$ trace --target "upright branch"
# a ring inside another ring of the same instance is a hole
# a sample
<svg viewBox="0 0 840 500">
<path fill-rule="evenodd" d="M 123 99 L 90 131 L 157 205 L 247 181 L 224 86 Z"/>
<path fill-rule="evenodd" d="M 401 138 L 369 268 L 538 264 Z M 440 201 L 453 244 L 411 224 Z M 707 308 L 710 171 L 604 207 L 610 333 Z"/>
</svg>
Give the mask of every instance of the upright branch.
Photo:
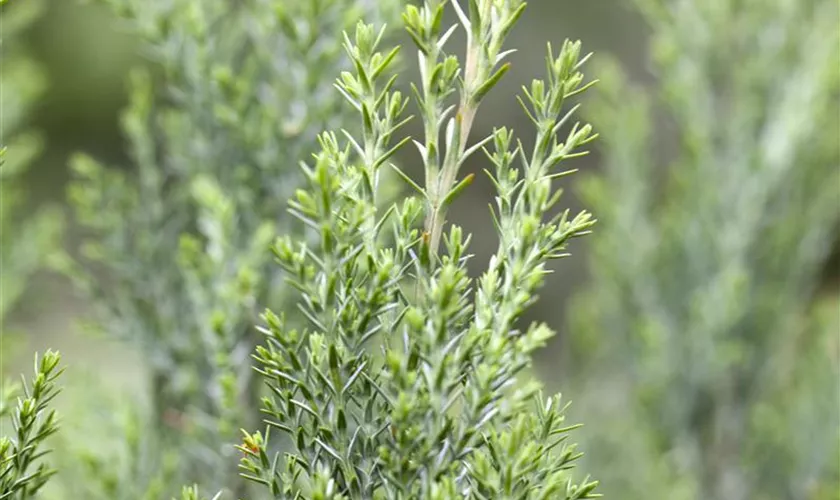
<svg viewBox="0 0 840 500">
<path fill-rule="evenodd" d="M 426 181 L 424 193 L 428 206 L 424 227 L 432 255 L 437 253 L 448 207 L 461 190 L 472 182 L 472 175 L 456 184 L 457 174 L 464 161 L 492 138 L 488 137 L 471 146 L 468 141 L 473 122 L 482 100 L 509 70 L 510 64 L 504 61 L 514 50 L 503 51 L 503 44 L 510 31 L 525 9 L 525 3 L 520 0 L 469 0 L 468 12 L 464 12 L 458 1 L 432 0 L 419 7 L 407 6 L 403 19 L 408 32 L 418 49 L 418 59 L 421 75 L 421 89 L 412 84 L 424 124 L 425 143 L 414 141 L 424 161 Z M 467 34 L 466 52 L 463 65 L 456 56 L 444 54 L 444 46 L 460 24 Z M 442 20 L 445 7 L 450 2 L 458 16 L 459 23 L 442 32 Z M 447 97 L 458 92 L 458 105 L 447 104 Z M 439 144 L 441 131 L 445 125 L 443 145 Z"/>
<path fill-rule="evenodd" d="M 543 398 L 539 383 L 524 376 L 531 354 L 553 334 L 546 325 L 517 326 L 525 309 L 535 302 L 549 260 L 562 257 L 570 239 L 587 233 L 595 220 L 586 212 L 571 217 L 567 210 L 545 221 L 543 216 L 560 200 L 552 182 L 571 171 L 557 170 L 557 164 L 585 153 L 579 149 L 595 137 L 590 126 L 577 124 L 564 131 L 576 109 L 566 110 L 566 101 L 585 89 L 579 43 L 566 42 L 556 58 L 549 49 L 546 80 L 535 80 L 521 101 L 537 128 L 537 142 L 529 152 L 504 128 L 475 144 L 466 142 L 478 105 L 506 71 L 502 42 L 525 6 L 517 0 L 471 1 L 468 15 L 452 2 L 461 23 L 445 30 L 441 27 L 445 2 L 427 0 L 422 7 L 407 6 L 403 19 L 420 52 L 421 86 L 413 89 L 426 125 L 424 142 L 415 141 L 426 167 L 426 183 L 422 187 L 392 165 L 419 195 L 381 209 L 377 194 L 380 169 L 407 140 L 394 141 L 408 101 L 393 88 L 396 49 L 382 49 L 382 32 L 360 22 L 353 38 L 346 36 L 345 49 L 356 71 L 342 73 L 336 86 L 359 117 L 361 134 L 326 132 L 319 137 L 320 152 L 301 167 L 307 182 L 290 203 L 290 211 L 311 231 L 308 244 L 281 237 L 274 252 L 292 287 L 300 292 L 299 307 L 307 321 L 299 329 L 272 311 L 264 314 L 266 345 L 257 349 L 257 368 L 272 393 L 262 402 L 268 431 L 244 434 L 241 465 L 244 476 L 267 487 L 275 498 L 429 499 L 474 498 L 593 498 L 597 482 L 576 482 L 570 472 L 579 454 L 567 439 L 574 426 L 565 425 L 560 397 Z M 472 180 L 454 181 L 463 159 L 482 149 L 494 169 L 487 170 L 498 191 L 495 221 L 501 244 L 476 288 L 467 271 L 470 236 L 456 225 L 443 232 L 446 208 Z M 467 29 L 468 39 L 463 78 L 459 59 L 442 55 L 445 42 L 459 25 Z M 284 461 L 271 447 L 271 435 L 285 434 L 289 447 Z M 445 98 L 460 91 L 460 104 L 446 107 Z M 443 148 L 436 141 L 446 122 Z M 403 293 L 411 285 L 417 294 Z M 483 147 L 495 143 L 494 153 Z M 438 243 L 446 246 L 438 257 Z"/>
<path fill-rule="evenodd" d="M 59 368 L 60 354 L 49 350 L 40 358 L 36 355 L 34 365 L 35 376 L 28 384 L 25 378 L 22 382 L 22 397 L 13 392 L 5 393 L 0 417 L 5 418 L 10 413 L 14 433 L 10 438 L 5 435 L 0 436 L 0 498 L 14 500 L 25 500 L 33 498 L 37 493 L 56 472 L 41 459 L 51 451 L 43 446 L 45 441 L 58 430 L 58 418 L 55 410 L 49 407 L 60 390 L 54 383 L 64 370 Z M 14 397 L 18 400 L 14 409 L 10 404 Z"/>
</svg>

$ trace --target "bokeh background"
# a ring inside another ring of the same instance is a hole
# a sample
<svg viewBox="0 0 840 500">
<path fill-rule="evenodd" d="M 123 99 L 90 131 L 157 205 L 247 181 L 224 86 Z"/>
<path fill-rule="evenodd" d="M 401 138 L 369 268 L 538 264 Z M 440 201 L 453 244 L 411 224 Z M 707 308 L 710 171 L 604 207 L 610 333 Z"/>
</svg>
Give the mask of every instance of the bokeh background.
<svg viewBox="0 0 840 500">
<path fill-rule="evenodd" d="M 66 208 L 65 193 L 69 176 L 68 159 L 80 150 L 116 168 L 132 169 L 126 141 L 119 124 L 119 115 L 128 103 L 127 74 L 139 64 L 155 68 L 142 56 L 140 42 L 104 6 L 66 0 L 50 0 L 40 16 L 16 41 L 46 71 L 46 91 L 35 104 L 27 124 L 43 134 L 44 147 L 24 179 L 28 195 L 23 215 L 45 206 L 59 207 L 67 219 L 65 246 L 74 247 L 79 233 Z M 653 29 L 631 1 L 534 0 L 510 38 L 509 46 L 518 48 L 512 71 L 489 98 L 478 119 L 476 135 L 488 133 L 499 124 L 526 131 L 529 125 L 517 102 L 510 97 L 534 76 L 542 74 L 545 41 L 559 45 L 564 38 L 581 39 L 586 50 L 595 52 L 595 65 L 614 58 L 624 71 L 624 84 L 658 93 L 661 76 L 652 61 L 651 40 Z M 30 368 L 30 352 L 53 348 L 61 351 L 70 368 L 66 380 L 67 385 L 81 383 L 92 372 L 100 375 L 105 383 L 119 393 L 143 390 L 142 360 L 133 347 L 86 331 L 83 325 L 90 311 L 89 305 L 65 278 L 45 270 L 31 277 L 21 299 L 5 320 L 4 340 L 14 344 L 14 355 L 3 358 L 2 370 L 4 377 Z M 569 313 L 574 303 L 571 298 L 588 289 L 593 279 L 587 263 L 592 243 L 601 237 L 598 229 L 593 236 L 573 242 L 572 257 L 559 261 L 529 319 L 547 322 L 559 335 L 538 355 L 535 370 L 550 389 L 580 397 L 580 379 L 563 367 L 574 366 L 568 356 L 581 347 L 569 339 L 576 335 Z M 492 200 L 491 184 L 481 177 L 452 210 L 452 219 L 475 233 L 475 271 L 485 262 L 494 243 L 487 204 Z M 803 304 L 828 303 L 830 338 L 840 338 L 836 297 L 840 291 L 840 234 L 835 226 L 830 237 L 819 240 L 822 247 L 817 283 Z M 674 117 L 655 107 L 653 124 L 657 139 L 651 155 L 658 167 L 647 171 L 651 177 L 668 178 L 671 159 L 679 154 Z M 573 210 L 590 209 L 579 189 L 588 176 L 604 174 L 606 160 L 598 141 L 591 156 L 573 161 L 582 173 L 564 180 L 564 205 Z M 602 471 L 646 459 L 635 456 L 605 457 L 597 452 L 585 466 L 595 477 L 616 475 L 615 483 L 604 485 L 611 498 L 621 498 L 621 474 Z M 585 402 L 569 407 L 570 419 L 588 424 L 581 434 L 600 434 L 594 412 L 621 412 L 625 409 Z M 825 438 L 830 456 L 815 459 L 816 469 L 833 468 L 839 453 L 836 436 L 840 423 L 834 420 Z M 820 398 L 840 406 L 840 380 L 833 378 L 833 384 L 802 388 L 809 398 Z M 826 123 L 816 130 L 837 146 L 837 123 Z M 825 344 L 825 351 L 835 367 L 839 360 L 837 341 Z M 840 188 L 833 174 L 828 176 L 837 195 L 829 209 L 840 213 Z M 807 489 L 814 498 L 839 498 L 822 488 Z M 755 498 L 798 498 L 793 490 Z M 827 172 L 838 168 L 835 152 L 824 163 Z M 599 398 L 610 399 L 617 386 L 603 387 Z M 672 497 L 700 498 L 691 488 Z M 466 166 L 467 171 L 479 172 L 483 165 L 474 162 Z M 729 30 L 750 30 L 751 26 L 731 23 Z M 621 92 L 622 99 L 635 100 L 635 94 Z M 644 498 L 644 493 L 630 492 L 630 498 Z M 407 169 L 413 172 L 410 158 L 403 159 Z M 672 478 L 681 474 L 671 471 L 662 476 Z M 828 114 L 836 121 L 840 109 Z M 794 474 L 790 468 L 779 474 Z M 657 492 L 645 498 L 660 498 Z M 798 202 L 808 204 L 807 195 Z M 687 393 L 686 405 L 693 404 Z M 665 457 L 664 462 L 680 461 Z M 720 33 L 725 38 L 735 34 Z"/>
</svg>

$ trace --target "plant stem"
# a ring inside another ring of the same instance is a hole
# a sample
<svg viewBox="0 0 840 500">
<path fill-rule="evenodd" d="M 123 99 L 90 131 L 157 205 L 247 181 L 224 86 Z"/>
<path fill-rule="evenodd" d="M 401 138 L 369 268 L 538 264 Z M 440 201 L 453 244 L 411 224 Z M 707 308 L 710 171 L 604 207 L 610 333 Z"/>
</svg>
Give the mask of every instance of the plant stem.
<svg viewBox="0 0 840 500">
<path fill-rule="evenodd" d="M 430 254 L 436 255 L 446 217 L 447 207 L 442 203 L 453 187 L 459 168 L 463 160 L 467 142 L 478 107 L 480 101 L 475 99 L 473 90 L 480 81 L 478 75 L 479 62 L 481 55 L 480 48 L 470 34 L 467 44 L 464 77 L 464 88 L 462 92 L 458 111 L 455 118 L 455 125 L 458 129 L 455 137 L 456 143 L 447 145 L 447 149 L 443 165 L 438 175 L 432 178 L 430 174 L 438 174 L 437 170 L 427 169 L 427 186 L 434 189 L 428 189 L 430 207 L 425 224 L 425 230 L 429 237 Z M 428 141 L 430 129 L 434 130 L 434 138 L 438 136 L 439 126 L 436 121 L 431 123 L 427 122 L 426 128 Z M 430 58 L 431 64 L 433 69 L 435 61 Z M 427 94 L 426 98 L 431 97 Z"/>
</svg>

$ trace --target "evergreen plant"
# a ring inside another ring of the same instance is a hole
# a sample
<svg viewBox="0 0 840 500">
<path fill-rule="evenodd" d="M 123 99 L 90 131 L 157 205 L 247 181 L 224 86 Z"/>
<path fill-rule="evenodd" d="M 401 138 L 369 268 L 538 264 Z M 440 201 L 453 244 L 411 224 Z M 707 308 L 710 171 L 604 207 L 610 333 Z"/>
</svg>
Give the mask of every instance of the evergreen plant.
<svg viewBox="0 0 840 500">
<path fill-rule="evenodd" d="M 306 183 L 290 201 L 290 212 L 306 226 L 310 235 L 302 242 L 286 235 L 273 248 L 278 261 L 289 275 L 288 284 L 299 293 L 299 309 L 305 320 L 300 326 L 269 310 L 264 316 L 266 344 L 257 348 L 258 371 L 271 391 L 261 404 L 269 430 L 244 434 L 242 467 L 247 478 L 264 485 L 274 498 L 397 499 L 593 498 L 596 482 L 575 480 L 569 472 L 579 455 L 570 441 L 559 396 L 544 398 L 539 383 L 523 375 L 532 353 L 554 334 L 545 324 L 523 324 L 522 313 L 535 301 L 550 260 L 564 257 L 569 240 L 588 233 L 594 221 L 586 211 L 572 216 L 568 210 L 546 217 L 560 199 L 552 184 L 572 171 L 563 169 L 566 161 L 586 153 L 581 148 L 595 138 L 590 125 L 571 122 L 577 109 L 566 104 L 590 85 L 579 70 L 586 60 L 579 42 L 565 42 L 557 54 L 549 47 L 545 78 L 524 89 L 521 104 L 537 130 L 534 146 L 526 147 L 505 128 L 472 142 L 469 135 L 479 106 L 510 67 L 504 40 L 526 7 L 519 0 L 472 0 L 464 10 L 458 2 L 431 0 L 404 10 L 403 22 L 417 50 L 421 81 L 411 87 L 424 129 L 421 139 L 397 138 L 410 100 L 394 87 L 398 79 L 391 69 L 398 50 L 384 47 L 384 31 L 363 23 L 343 43 L 354 70 L 342 73 L 335 86 L 358 116 L 359 132 L 327 131 L 319 136 L 320 151 L 301 165 Z M 470 155 L 486 154 L 487 172 L 497 191 L 493 215 L 500 245 L 477 281 L 467 275 L 469 236 L 459 227 L 445 224 L 448 207 L 474 178 L 470 175 L 459 178 L 459 168 Z M 394 168 L 415 193 L 380 210 L 380 180 L 386 168 Z M 411 140 L 425 169 L 425 182 L 416 182 L 390 162 L 396 150 Z M 463 60 L 449 51 L 447 41 L 459 26 L 468 34 Z M 447 6 L 457 14 L 458 23 L 448 28 L 443 20 Z M 271 451 L 280 436 L 286 453 Z"/>
</svg>

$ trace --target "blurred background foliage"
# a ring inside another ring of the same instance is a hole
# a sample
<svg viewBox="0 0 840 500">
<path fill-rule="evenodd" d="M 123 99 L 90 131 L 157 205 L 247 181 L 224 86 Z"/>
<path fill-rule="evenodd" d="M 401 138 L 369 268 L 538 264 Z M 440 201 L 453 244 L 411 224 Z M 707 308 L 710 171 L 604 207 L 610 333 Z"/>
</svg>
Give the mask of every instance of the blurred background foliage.
<svg viewBox="0 0 840 500">
<path fill-rule="evenodd" d="M 551 388 L 571 396 L 570 417 L 587 425 L 578 435 L 590 469 L 603 481 L 603 492 L 613 498 L 836 498 L 839 485 L 840 314 L 837 241 L 840 212 L 837 5 L 835 0 L 598 1 L 534 0 L 511 38 L 514 68 L 489 98 L 476 123 L 475 137 L 489 133 L 482 124 L 500 124 L 527 131 L 527 119 L 511 96 L 531 75 L 541 73 L 545 42 L 579 37 L 596 56 L 589 74 L 603 80 L 589 111 L 603 139 L 595 144 L 596 153 L 578 163 L 587 178 L 566 190 L 565 206 L 592 210 L 601 221 L 594 236 L 573 248 L 574 257 L 560 261 L 530 318 L 547 322 L 561 333 L 538 357 L 535 369 Z M 19 0 L 3 6 L 3 144 L 26 143 L 14 153 L 32 159 L 3 166 L 3 376 L 27 369 L 29 357 L 12 354 L 53 347 L 62 350 L 68 371 L 62 405 L 89 404 L 103 412 L 122 407 L 112 428 L 88 429 L 94 447 L 121 446 L 123 457 L 141 453 L 142 420 L 128 408 L 142 401 L 147 367 L 137 349 L 82 328 L 92 306 L 65 279 L 47 271 L 30 277 L 50 239 L 55 239 L 70 172 L 69 159 L 81 150 L 112 169 L 131 169 L 131 146 L 119 122 L 129 102 L 128 73 L 139 66 L 160 75 L 161 65 L 150 63 L 142 41 L 106 6 L 66 0 Z M 452 211 L 452 221 L 475 230 L 476 264 L 486 262 L 489 215 L 490 182 L 480 176 Z M 66 228 L 65 246 L 75 249 L 82 235 L 72 219 Z M 84 390 L 94 381 L 111 389 L 104 394 Z M 111 439 L 128 429 L 133 442 Z M 475 162 L 465 168 L 476 173 L 484 166 Z M 7 349 L 11 339 L 28 345 Z"/>
<path fill-rule="evenodd" d="M 22 36 L 42 14 L 44 4 L 33 0 L 3 19 L 2 72 L 0 79 L 3 91 L 0 101 L 3 135 L 0 143 L 0 223 L 4 229 L 9 229 L 0 242 L 0 269 L 4 269 L 3 280 L 3 292 L 0 296 L 0 322 L 4 322 L 7 315 L 18 303 L 25 290 L 27 282 L 42 265 L 56 245 L 61 220 L 52 203 L 41 205 L 34 213 L 27 185 L 27 171 L 33 168 L 33 160 L 40 155 L 43 149 L 44 135 L 32 124 L 31 116 L 46 87 L 45 76 L 21 42 Z M 21 220 L 16 219 L 23 214 L 27 215 Z"/>
<path fill-rule="evenodd" d="M 592 278 L 568 308 L 571 322 L 560 354 L 567 387 L 591 431 L 590 461 L 615 463 L 604 482 L 631 498 L 834 498 L 840 489 L 837 479 L 840 412 L 837 403 L 838 300 L 819 295 L 821 276 L 840 222 L 838 151 L 838 4 L 818 1 L 710 2 L 668 2 L 638 1 L 653 32 L 650 46 L 659 81 L 649 89 L 627 84 L 618 67 L 603 67 L 601 96 L 589 109 L 602 135 L 602 175 L 590 177 L 581 187 L 585 204 L 601 218 L 600 231 L 588 255 Z M 665 134 L 651 120 L 657 110 L 673 123 L 667 140 L 671 148 L 661 160 L 651 155 Z"/>
</svg>

